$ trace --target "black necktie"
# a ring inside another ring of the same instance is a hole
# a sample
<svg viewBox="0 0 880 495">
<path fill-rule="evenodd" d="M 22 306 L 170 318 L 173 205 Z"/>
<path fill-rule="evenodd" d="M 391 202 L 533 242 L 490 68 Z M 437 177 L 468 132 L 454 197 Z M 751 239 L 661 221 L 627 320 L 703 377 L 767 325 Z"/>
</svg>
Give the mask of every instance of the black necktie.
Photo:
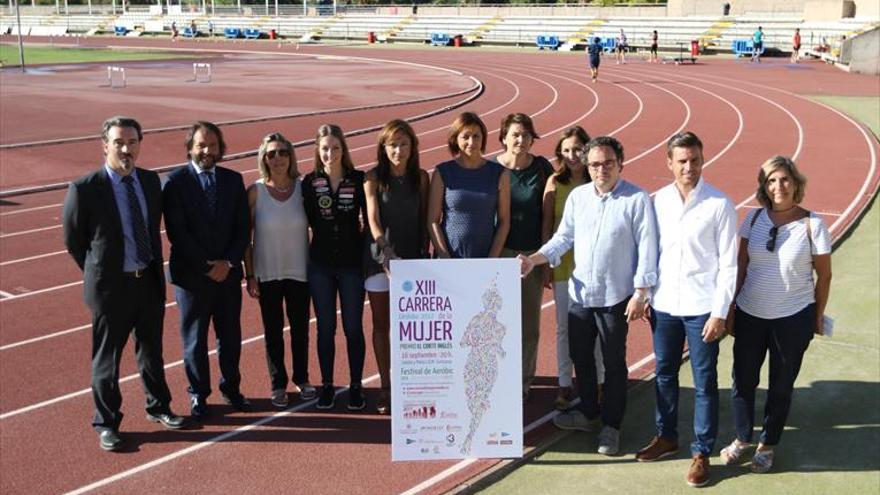
<svg viewBox="0 0 880 495">
<path fill-rule="evenodd" d="M 125 184 L 126 188 L 131 219 L 136 249 L 136 258 L 140 265 L 148 265 L 152 259 L 149 237 L 143 214 L 134 186 L 134 179 L 130 175 L 122 178 L 122 182 Z"/>
<path fill-rule="evenodd" d="M 204 190 L 209 209 L 212 215 L 216 214 L 217 193 L 216 188 L 216 184 L 214 174 L 210 172 L 205 172 L 206 185 Z"/>
</svg>

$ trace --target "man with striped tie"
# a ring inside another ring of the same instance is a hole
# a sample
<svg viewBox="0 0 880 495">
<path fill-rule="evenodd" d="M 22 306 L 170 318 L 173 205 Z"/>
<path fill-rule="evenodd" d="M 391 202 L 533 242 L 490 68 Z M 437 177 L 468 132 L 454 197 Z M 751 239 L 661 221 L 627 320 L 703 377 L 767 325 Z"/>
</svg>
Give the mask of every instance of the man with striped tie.
<svg viewBox="0 0 880 495">
<path fill-rule="evenodd" d="M 172 413 L 169 406 L 171 397 L 165 378 L 162 354 L 162 340 L 165 303 L 165 281 L 159 228 L 162 212 L 161 181 L 156 173 L 135 167 L 142 138 L 141 126 L 136 120 L 126 117 L 113 117 L 104 122 L 101 136 L 105 158 L 104 167 L 70 184 L 64 206 L 63 217 L 64 239 L 68 251 L 84 274 L 83 290 L 85 302 L 93 313 L 92 388 L 96 409 L 93 425 L 99 434 L 99 445 L 105 450 L 114 451 L 124 447 L 119 428 L 123 415 L 120 410 L 122 399 L 118 383 L 121 355 L 132 329 L 137 343 L 136 358 L 147 398 L 146 405 L 147 419 L 173 429 L 184 427 L 184 419 Z"/>
</svg>

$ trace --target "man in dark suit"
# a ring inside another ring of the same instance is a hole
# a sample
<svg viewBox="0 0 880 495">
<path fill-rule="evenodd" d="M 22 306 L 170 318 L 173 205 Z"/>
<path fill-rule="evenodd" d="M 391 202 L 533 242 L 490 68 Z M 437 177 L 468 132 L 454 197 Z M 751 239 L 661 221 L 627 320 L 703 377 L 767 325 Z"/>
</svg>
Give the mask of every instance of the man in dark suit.
<svg viewBox="0 0 880 495">
<path fill-rule="evenodd" d="M 163 193 L 167 233 L 171 244 L 170 265 L 171 282 L 176 286 L 176 297 L 180 310 L 185 366 L 189 384 L 192 417 L 200 420 L 208 414 L 206 399 L 211 392 L 208 352 L 208 325 L 212 320 L 216 336 L 221 377 L 219 387 L 224 401 L 240 411 L 250 410 L 249 402 L 240 392 L 239 364 L 241 349 L 241 330 L 240 317 L 242 300 L 241 285 L 243 274 L 241 263 L 248 240 L 250 218 L 246 193 L 241 174 L 215 164 L 222 159 L 226 148 L 220 129 L 212 123 L 199 121 L 193 124 L 188 133 L 186 144 L 190 163 L 169 174 Z"/>
<path fill-rule="evenodd" d="M 171 396 L 165 378 L 162 354 L 162 343 L 165 291 L 161 239 L 159 234 L 162 205 L 160 180 L 157 173 L 135 167 L 142 136 L 140 124 L 132 118 L 114 117 L 104 122 L 102 135 L 105 163 L 102 168 L 70 184 L 63 211 L 64 240 L 68 250 L 84 274 L 84 300 L 93 313 L 92 387 L 96 408 L 93 425 L 99 433 L 100 446 L 106 450 L 117 450 L 123 445 L 118 429 L 123 416 L 120 410 L 122 400 L 118 384 L 121 355 L 129 335 L 134 328 L 137 362 L 147 399 L 146 408 L 148 419 L 172 429 L 184 427 L 184 420 L 170 411 Z"/>
</svg>

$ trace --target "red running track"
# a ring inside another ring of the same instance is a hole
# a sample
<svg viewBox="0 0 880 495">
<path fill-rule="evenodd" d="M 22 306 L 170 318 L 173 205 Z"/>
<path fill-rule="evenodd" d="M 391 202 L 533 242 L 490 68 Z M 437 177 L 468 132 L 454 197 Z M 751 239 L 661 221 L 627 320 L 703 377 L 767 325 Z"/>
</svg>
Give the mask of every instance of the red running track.
<svg viewBox="0 0 880 495">
<path fill-rule="evenodd" d="M 728 193 L 743 213 L 752 206 L 757 165 L 772 154 L 794 155 L 810 180 L 805 206 L 821 214 L 839 239 L 877 188 L 877 141 L 848 117 L 802 96 L 812 94 L 878 95 L 877 79 L 845 74 L 819 63 L 791 66 L 773 61 L 757 66 L 735 61 L 711 61 L 691 67 L 634 63 L 624 66 L 603 65 L 600 83 L 591 85 L 584 76 L 582 56 L 444 49 L 416 50 L 309 47 L 300 50 L 271 43 L 196 43 L 183 41 L 173 47 L 189 49 L 209 47 L 234 54 L 211 53 L 216 82 L 195 87 L 140 65 L 126 90 L 89 89 L 103 65 L 29 75 L 52 108 L 52 118 L 6 95 L 12 73 L 1 73 L 4 134 L 0 138 L 0 189 L 61 182 L 93 169 L 100 159 L 100 145 L 94 136 L 101 120 L 111 113 L 132 113 L 150 128 L 184 126 L 196 118 L 255 121 L 223 126 L 233 154 L 251 151 L 265 132 L 280 130 L 296 141 L 309 139 L 319 123 L 332 120 L 347 130 L 374 128 L 391 118 L 439 113 L 414 121 L 426 169 L 445 159 L 445 130 L 457 112 L 467 109 L 481 114 L 490 129 L 488 151 L 498 153 L 498 123 L 509 111 L 531 113 L 542 136 L 533 152 L 550 156 L 560 129 L 580 123 L 593 135 L 615 134 L 627 148 L 624 177 L 653 192 L 670 181 L 663 146 L 669 135 L 684 128 L 697 132 L 705 142 L 706 179 Z M 63 190 L 5 198 L 0 209 L 0 453 L 2 493 L 106 492 L 117 493 L 277 490 L 310 493 L 400 493 L 417 488 L 439 494 L 494 465 L 498 461 L 390 463 L 390 420 L 371 413 L 317 412 L 311 404 L 298 404 L 281 413 L 271 409 L 257 304 L 247 300 L 242 317 L 244 333 L 242 368 L 244 394 L 256 399 L 254 413 L 224 413 L 201 429 L 169 433 L 143 419 L 132 351 L 124 361 L 122 388 L 127 416 L 122 428 L 132 448 L 121 454 L 103 454 L 89 425 L 93 407 L 89 391 L 89 316 L 81 301 L 79 273 L 63 249 L 58 226 Z M 555 392 L 555 349 L 553 305 L 548 291 L 542 324 L 538 387 L 524 411 L 528 446 L 537 444 L 552 428 L 545 425 Z M 164 343 L 167 372 L 177 412 L 187 412 L 176 306 L 170 298 Z M 148 133 L 140 162 L 156 168 L 183 161 L 181 131 Z M 651 373 L 650 339 L 644 325 L 632 328 L 628 356 L 634 380 Z M 373 166 L 376 133 L 369 132 L 349 139 L 355 163 L 365 169 Z M 260 117 L 374 104 L 382 108 L 264 120 Z M 157 40 L 88 39 L 87 43 L 171 47 Z M 251 181 L 256 178 L 252 156 L 226 163 Z M 375 398 L 375 364 L 368 348 L 366 376 L 371 406 Z M 73 137 L 84 139 L 50 146 L 13 147 L 14 143 Z M 301 171 L 312 169 L 311 147 L 297 150 Z M 391 62 L 419 63 L 460 72 L 456 74 Z M 292 69 L 291 83 L 271 79 Z M 471 89 L 473 77 L 485 86 L 482 95 Z M 317 359 L 312 352 L 310 373 L 318 378 Z M 311 81 L 320 81 L 322 91 L 307 93 Z M 343 374 L 347 364 L 342 354 L 336 371 Z M 63 467 L 45 476 L 48 463 Z M 372 332 L 367 305 L 366 333 Z M 31 80 L 19 81 L 25 93 Z"/>
</svg>

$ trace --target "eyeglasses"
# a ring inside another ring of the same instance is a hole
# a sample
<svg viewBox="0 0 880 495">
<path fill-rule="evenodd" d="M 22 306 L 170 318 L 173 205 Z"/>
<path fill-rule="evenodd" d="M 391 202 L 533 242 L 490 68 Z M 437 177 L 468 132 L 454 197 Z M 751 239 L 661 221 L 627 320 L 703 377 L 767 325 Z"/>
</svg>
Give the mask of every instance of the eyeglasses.
<svg viewBox="0 0 880 495">
<path fill-rule="evenodd" d="M 778 226 L 773 226 L 769 231 L 769 238 L 766 244 L 766 248 L 769 252 L 773 252 L 775 250 L 778 232 Z"/>
<path fill-rule="evenodd" d="M 289 150 L 285 149 L 279 149 L 277 150 L 271 150 L 266 152 L 265 155 L 268 159 L 273 159 L 277 156 L 287 157 L 291 156 Z"/>
<path fill-rule="evenodd" d="M 588 167 L 595 170 L 602 169 L 606 169 L 606 170 L 614 168 L 619 163 L 615 160 L 608 160 L 604 162 L 589 162 Z"/>
</svg>

